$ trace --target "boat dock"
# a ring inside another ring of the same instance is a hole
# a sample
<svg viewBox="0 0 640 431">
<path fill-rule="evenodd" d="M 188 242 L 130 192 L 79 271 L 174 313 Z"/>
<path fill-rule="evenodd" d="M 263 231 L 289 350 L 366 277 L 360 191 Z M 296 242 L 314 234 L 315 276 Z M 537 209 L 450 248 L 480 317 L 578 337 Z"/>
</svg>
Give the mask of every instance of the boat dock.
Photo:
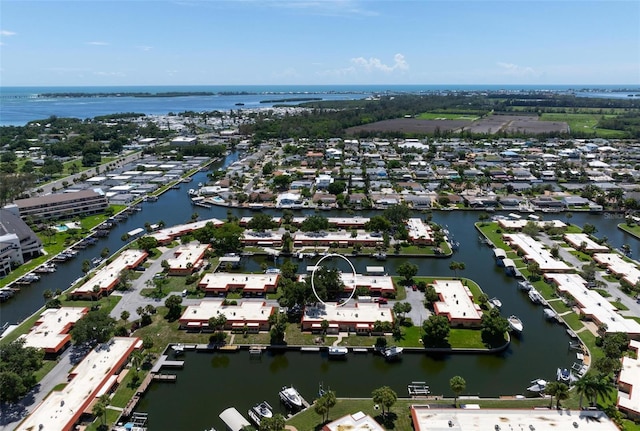
<svg viewBox="0 0 640 431">
<path fill-rule="evenodd" d="M 177 375 L 173 374 L 153 374 L 152 380 L 156 381 L 175 382 L 177 381 Z"/>
<path fill-rule="evenodd" d="M 167 355 L 161 355 L 157 362 L 154 365 L 150 371 L 150 375 L 159 373 L 160 369 L 164 367 L 171 368 L 180 368 L 184 367 L 184 361 L 179 361 L 169 360 Z"/>
<path fill-rule="evenodd" d="M 300 350 L 302 352 L 318 352 L 320 351 L 320 347 L 301 347 Z"/>
<path fill-rule="evenodd" d="M 429 386 L 424 382 L 415 381 L 408 385 L 408 392 L 409 396 L 413 397 L 422 396 L 426 396 L 430 394 Z"/>
</svg>

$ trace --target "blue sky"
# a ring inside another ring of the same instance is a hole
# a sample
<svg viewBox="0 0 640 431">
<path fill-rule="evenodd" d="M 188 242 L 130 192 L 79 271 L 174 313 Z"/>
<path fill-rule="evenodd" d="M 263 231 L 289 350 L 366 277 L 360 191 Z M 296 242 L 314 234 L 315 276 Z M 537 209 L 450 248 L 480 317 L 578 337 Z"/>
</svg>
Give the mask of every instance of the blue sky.
<svg viewBox="0 0 640 431">
<path fill-rule="evenodd" d="M 459 84 L 640 84 L 640 2 L 635 0 L 611 1 L 558 0 L 446 1 L 416 0 L 298 0 L 62 1 L 0 0 L 0 86 L 106 85 L 164 85 Z"/>
</svg>

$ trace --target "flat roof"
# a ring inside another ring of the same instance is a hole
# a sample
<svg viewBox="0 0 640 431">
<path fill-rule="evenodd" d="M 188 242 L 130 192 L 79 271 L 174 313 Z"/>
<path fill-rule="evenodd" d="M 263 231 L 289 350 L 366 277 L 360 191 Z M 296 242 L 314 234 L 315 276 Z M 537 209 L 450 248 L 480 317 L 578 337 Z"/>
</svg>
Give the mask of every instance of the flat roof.
<svg viewBox="0 0 640 431">
<path fill-rule="evenodd" d="M 634 387 L 640 387 L 640 359 L 627 356 L 622 357 L 622 366 L 618 381 L 623 384 L 627 385 L 630 388 L 628 392 L 618 391 L 618 406 L 633 412 L 640 412 L 640 391 L 634 391 Z M 640 342 L 633 340 L 631 340 L 629 344 L 631 350 L 635 350 L 637 353 L 640 346 Z"/>
<path fill-rule="evenodd" d="M 93 289 L 96 285 L 103 289 L 110 289 L 119 278 L 120 273 L 123 269 L 130 268 L 137 266 L 148 254 L 142 250 L 128 249 L 123 252 L 108 265 L 96 272 L 87 282 L 72 291 L 72 293 L 93 293 Z"/>
<path fill-rule="evenodd" d="M 587 282 L 578 274 L 545 274 L 545 278 L 552 280 L 556 283 L 559 291 L 568 293 L 575 299 L 583 313 L 587 316 L 591 316 L 594 320 L 607 325 L 607 333 L 623 332 L 630 334 L 640 334 L 640 323 L 632 319 L 626 319 L 618 313 L 616 307 L 596 291 L 587 288 Z"/>
<path fill-rule="evenodd" d="M 65 343 L 70 339 L 69 331 L 72 326 L 88 312 L 88 307 L 63 307 L 58 309 L 54 308 L 46 309 L 27 334 L 22 335 L 20 338 L 25 340 L 25 347 L 33 347 L 56 351 Z"/>
<path fill-rule="evenodd" d="M 619 429 L 602 411 L 539 409 L 434 409 L 428 406 L 412 405 L 411 412 L 415 431 L 447 431 L 454 430 L 459 431 L 492 430 L 512 431 L 529 430 L 544 431 L 559 430 L 615 431 Z M 578 425 L 577 429 L 574 424 Z"/>
<path fill-rule="evenodd" d="M 331 323 L 366 323 L 373 324 L 377 321 L 386 322 L 393 322 L 393 316 L 391 308 L 384 308 L 376 303 L 365 303 L 361 302 L 353 304 L 350 302 L 343 306 L 338 306 L 334 303 L 329 303 L 325 306 L 312 307 L 310 306 L 306 307 L 304 313 L 302 322 L 321 322 L 325 319 Z"/>
<path fill-rule="evenodd" d="M 177 225 L 159 230 L 150 234 L 149 236 L 153 237 L 162 242 L 171 240 L 177 237 L 198 229 L 205 227 L 207 223 L 211 222 L 216 227 L 225 223 L 223 221 L 215 218 L 205 220 L 197 221 L 192 223 Z"/>
<path fill-rule="evenodd" d="M 634 263 L 626 261 L 622 256 L 616 253 L 597 253 L 593 255 L 594 260 L 600 264 L 607 266 L 614 274 L 620 275 L 628 282 L 632 285 L 635 285 L 640 279 L 640 271 Z"/>
<path fill-rule="evenodd" d="M 225 423 L 229 430 L 234 431 L 238 431 L 242 430 L 246 426 L 252 425 L 240 414 L 236 408 L 230 407 L 220 413 L 219 418 Z"/>
<path fill-rule="evenodd" d="M 427 224 L 420 218 L 411 218 L 407 220 L 406 224 L 408 231 L 409 238 L 414 240 L 421 239 L 432 240 L 433 234 L 431 227 Z"/>
<path fill-rule="evenodd" d="M 17 431 L 28 431 L 32 430 L 53 431 L 68 430 L 72 429 L 82 413 L 95 398 L 100 390 L 109 380 L 112 374 L 124 363 L 139 341 L 137 337 L 114 337 L 107 343 L 100 345 L 90 352 L 85 358 L 71 373 L 74 377 L 61 391 L 52 391 L 46 399 L 18 426 Z"/>
<path fill-rule="evenodd" d="M 214 317 L 219 313 L 226 317 L 228 322 L 243 321 L 251 321 L 256 322 L 267 321 L 269 317 L 273 312 L 274 306 L 269 306 L 264 302 L 247 301 L 238 303 L 237 305 L 224 305 L 223 300 L 204 300 L 196 305 L 188 306 L 181 317 L 180 321 L 208 321 L 209 318 Z"/>
<path fill-rule="evenodd" d="M 341 431 L 345 430 L 354 431 L 383 431 L 385 430 L 375 419 L 368 415 L 367 415 L 360 411 L 356 413 L 347 415 L 337 419 L 325 425 L 322 429 L 324 431 Z"/>
<path fill-rule="evenodd" d="M 460 280 L 434 280 L 432 285 L 439 296 L 441 300 L 433 304 L 437 314 L 447 314 L 451 320 L 480 320 L 482 317 L 482 312 L 479 305 L 473 303 L 473 295 L 467 286 L 463 285 Z"/>
<path fill-rule="evenodd" d="M 591 239 L 588 234 L 580 233 L 568 233 L 564 235 L 564 239 L 571 245 L 575 248 L 580 248 L 583 243 L 585 247 L 585 251 L 602 252 L 610 251 L 607 246 L 599 244 Z"/>
<path fill-rule="evenodd" d="M 193 268 L 202 257 L 205 252 L 210 246 L 209 244 L 187 244 L 178 247 L 174 252 L 172 257 L 167 259 L 170 270 L 184 269 L 188 269 L 190 264 Z"/>
<path fill-rule="evenodd" d="M 533 223 L 540 228 L 543 229 L 548 226 L 559 228 L 563 228 L 567 226 L 563 221 L 557 219 L 546 221 L 538 221 L 523 219 L 514 220 L 508 219 L 499 219 L 498 224 L 503 228 L 517 229 L 521 229 L 529 223 Z"/>
<path fill-rule="evenodd" d="M 553 257 L 550 251 L 546 249 L 542 243 L 525 234 L 517 233 L 515 234 L 503 234 L 503 237 L 509 242 L 512 247 L 518 248 L 524 252 L 526 259 L 535 261 L 539 266 L 541 271 L 546 272 L 560 272 L 569 271 L 571 268 L 564 262 Z"/>
<path fill-rule="evenodd" d="M 264 274 L 236 273 L 219 272 L 215 273 L 209 273 L 204 276 L 198 284 L 202 288 L 212 290 L 227 290 L 231 288 L 238 289 L 242 289 L 246 291 L 263 292 L 267 290 L 267 287 L 271 287 L 276 285 L 278 280 L 278 274 Z"/>
</svg>

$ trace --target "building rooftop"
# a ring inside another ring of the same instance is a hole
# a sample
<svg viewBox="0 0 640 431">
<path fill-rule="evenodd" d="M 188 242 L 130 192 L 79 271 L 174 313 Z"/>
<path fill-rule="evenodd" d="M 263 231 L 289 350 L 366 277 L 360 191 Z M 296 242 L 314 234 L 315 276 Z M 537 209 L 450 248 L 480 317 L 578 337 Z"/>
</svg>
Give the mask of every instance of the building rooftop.
<svg viewBox="0 0 640 431">
<path fill-rule="evenodd" d="M 618 391 L 618 406 L 626 410 L 633 412 L 637 414 L 640 413 L 640 391 L 636 391 L 632 390 L 637 386 L 640 387 L 640 359 L 636 357 L 626 356 L 622 357 L 622 366 L 619 377 L 618 382 L 623 385 L 625 385 L 630 389 L 626 392 Z M 631 350 L 633 350 L 637 353 L 640 348 L 640 342 L 633 340 L 631 340 L 629 345 Z"/>
<path fill-rule="evenodd" d="M 640 323 L 632 319 L 626 319 L 618 313 L 616 307 L 603 297 L 595 290 L 591 290 L 587 288 L 587 282 L 578 274 L 545 274 L 545 278 L 555 282 L 559 291 L 568 293 L 575 299 L 583 313 L 587 316 L 591 316 L 596 321 L 607 325 L 607 333 L 621 332 L 630 334 L 631 336 L 640 334 Z"/>
<path fill-rule="evenodd" d="M 591 239 L 588 234 L 580 233 L 568 233 L 564 235 L 564 239 L 573 247 L 577 249 L 581 247 L 584 243 L 584 251 L 599 252 L 605 252 L 610 250 L 606 245 L 601 245 Z"/>
<path fill-rule="evenodd" d="M 640 279 L 640 271 L 634 263 L 627 261 L 620 255 L 616 253 L 597 253 L 593 255 L 594 260 L 600 264 L 605 266 L 614 274 L 622 276 L 622 278 L 632 285 L 635 285 Z"/>
<path fill-rule="evenodd" d="M 353 414 L 347 415 L 337 419 L 325 425 L 322 429 L 324 431 L 384 431 L 385 429 L 372 417 L 361 412 L 358 412 Z"/>
<path fill-rule="evenodd" d="M 265 292 L 269 289 L 275 288 L 278 278 L 278 274 L 263 274 L 235 273 L 218 272 L 214 273 L 209 273 L 204 276 L 199 283 L 199 287 L 208 290 L 220 290 L 224 291 L 237 289 L 241 289 L 247 292 Z"/>
<path fill-rule="evenodd" d="M 436 292 L 440 296 L 440 301 L 435 303 L 434 306 L 437 314 L 445 314 L 449 316 L 450 321 L 468 320 L 470 321 L 475 320 L 479 321 L 482 316 L 482 312 L 479 306 L 473 302 L 473 297 L 470 290 L 459 280 L 435 280 L 432 284 Z"/>
<path fill-rule="evenodd" d="M 25 346 L 30 347 L 41 348 L 48 352 L 56 352 L 64 346 L 70 339 L 69 329 L 88 312 L 88 307 L 63 307 L 58 309 L 54 308 L 46 309 L 28 333 L 21 336 L 20 338 L 25 340 Z"/>
<path fill-rule="evenodd" d="M 139 342 L 139 338 L 116 337 L 107 343 L 100 345 L 90 352 L 85 358 L 72 372 L 73 379 L 61 391 L 54 391 L 18 426 L 17 431 L 30 431 L 34 430 L 49 431 L 71 430 L 83 412 L 95 398 L 104 386 L 112 382 L 111 376 L 120 369 Z"/>
<path fill-rule="evenodd" d="M 427 406 L 413 405 L 411 411 L 415 431 L 466 431 L 485 430 L 508 431 L 549 431 L 553 430 L 608 431 L 618 430 L 615 424 L 601 411 L 577 411 L 538 409 L 479 409 L 475 408 L 449 409 L 434 409 Z"/>
<path fill-rule="evenodd" d="M 109 264 L 95 273 L 87 282 L 73 290 L 72 294 L 93 294 L 94 286 L 98 286 L 102 290 L 107 290 L 112 288 L 118 280 L 120 275 L 121 271 L 128 268 L 132 268 L 140 264 L 147 256 L 147 252 L 140 250 L 128 249 L 123 252 Z"/>
<path fill-rule="evenodd" d="M 269 306 L 264 302 L 249 301 L 241 302 L 236 305 L 224 305 L 223 300 L 204 300 L 200 304 L 188 306 L 181 317 L 180 321 L 208 321 L 208 319 L 215 316 L 219 313 L 225 315 L 228 322 L 244 321 L 253 322 L 266 321 L 274 310 L 274 306 Z"/>
<path fill-rule="evenodd" d="M 524 257 L 528 260 L 536 262 L 539 266 L 541 271 L 546 272 L 565 272 L 571 269 L 566 263 L 553 257 L 550 251 L 546 249 L 542 243 L 525 234 L 504 234 L 503 237 L 513 247 L 520 249 L 524 253 Z"/>
<path fill-rule="evenodd" d="M 393 316 L 391 308 L 385 308 L 381 307 L 376 303 L 366 303 L 360 302 L 353 305 L 350 303 L 344 306 L 338 306 L 333 303 L 329 303 L 325 306 L 311 307 L 306 307 L 304 312 L 303 321 L 309 322 L 312 321 L 322 322 L 322 320 L 326 320 L 332 323 L 340 322 L 351 323 L 365 323 L 372 324 L 377 321 L 386 322 L 393 322 Z"/>
</svg>

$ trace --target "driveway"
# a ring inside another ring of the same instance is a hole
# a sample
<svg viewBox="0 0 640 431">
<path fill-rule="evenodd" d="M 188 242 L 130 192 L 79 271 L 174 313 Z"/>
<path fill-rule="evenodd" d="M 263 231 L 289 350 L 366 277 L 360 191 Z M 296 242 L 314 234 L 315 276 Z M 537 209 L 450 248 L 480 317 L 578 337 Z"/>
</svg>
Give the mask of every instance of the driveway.
<svg viewBox="0 0 640 431">
<path fill-rule="evenodd" d="M 423 322 L 428 319 L 431 314 L 431 312 L 425 308 L 424 303 L 424 293 L 419 290 L 415 291 L 409 287 L 410 288 L 405 288 L 406 292 L 406 300 L 402 302 L 407 302 L 411 304 L 412 310 L 405 316 L 411 318 L 414 326 L 421 327 Z"/>
</svg>

